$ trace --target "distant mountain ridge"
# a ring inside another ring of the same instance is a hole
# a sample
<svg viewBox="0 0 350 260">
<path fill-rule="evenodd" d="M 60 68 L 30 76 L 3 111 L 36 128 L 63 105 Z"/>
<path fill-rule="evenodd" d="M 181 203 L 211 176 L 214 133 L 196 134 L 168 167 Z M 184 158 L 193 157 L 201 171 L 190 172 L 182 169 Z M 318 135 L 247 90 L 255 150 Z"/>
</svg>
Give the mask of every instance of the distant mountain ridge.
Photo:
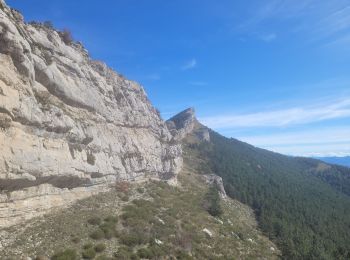
<svg viewBox="0 0 350 260">
<path fill-rule="evenodd" d="M 344 166 L 349 167 L 350 167 L 350 156 L 341 157 L 337 157 L 333 156 L 335 157 L 315 157 L 315 158 L 323 161 L 327 163 L 335 164 Z"/>
</svg>

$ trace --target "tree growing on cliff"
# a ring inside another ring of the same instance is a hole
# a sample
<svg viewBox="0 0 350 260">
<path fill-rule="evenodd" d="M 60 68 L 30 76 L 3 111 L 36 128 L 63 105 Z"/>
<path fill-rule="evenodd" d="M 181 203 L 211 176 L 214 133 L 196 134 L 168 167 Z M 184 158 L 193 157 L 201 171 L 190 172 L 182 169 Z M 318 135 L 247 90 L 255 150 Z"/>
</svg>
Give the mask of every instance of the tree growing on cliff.
<svg viewBox="0 0 350 260">
<path fill-rule="evenodd" d="M 220 203 L 220 198 L 219 193 L 217 189 L 213 184 L 209 189 L 205 196 L 204 203 L 204 207 L 208 212 L 211 215 L 215 217 L 220 216 L 222 213 L 222 209 Z"/>
<path fill-rule="evenodd" d="M 73 41 L 73 37 L 71 31 L 67 29 L 65 29 L 59 33 L 60 36 L 62 40 L 66 45 L 70 45 Z"/>
</svg>

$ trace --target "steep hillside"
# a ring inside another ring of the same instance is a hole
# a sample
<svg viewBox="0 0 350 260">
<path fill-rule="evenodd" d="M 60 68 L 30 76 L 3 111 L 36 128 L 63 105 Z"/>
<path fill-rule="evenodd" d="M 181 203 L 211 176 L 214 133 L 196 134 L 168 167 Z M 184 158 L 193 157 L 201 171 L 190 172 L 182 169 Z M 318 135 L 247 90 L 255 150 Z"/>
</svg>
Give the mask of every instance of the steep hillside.
<svg viewBox="0 0 350 260">
<path fill-rule="evenodd" d="M 108 189 L 108 184 L 113 183 L 117 180 L 140 180 L 146 177 L 169 180 L 173 180 L 182 166 L 181 147 L 174 141 L 165 124 L 149 101 L 143 89 L 136 83 L 126 79 L 102 63 L 90 59 L 88 53 L 80 43 L 72 41 L 69 33 L 56 31 L 50 25 L 37 23 L 26 24 L 20 13 L 6 6 L 4 1 L 0 0 L 0 185 L 0 228 L 5 227 L 44 213 L 52 207 L 65 206 L 74 201 Z"/>
<path fill-rule="evenodd" d="M 257 227 L 253 211 L 248 207 L 234 200 L 228 198 L 220 202 L 223 213 L 218 217 L 212 217 L 203 206 L 209 186 L 201 176 L 195 170 L 200 162 L 194 157 L 189 154 L 185 154 L 186 161 L 191 163 L 185 165 L 183 170 L 179 175 L 179 186 L 175 187 L 158 181 L 152 181 L 142 184 L 118 183 L 114 189 L 78 202 L 69 208 L 54 211 L 42 217 L 31 220 L 24 225 L 17 225 L 0 232 L 0 255 L 8 259 L 19 259 L 19 257 L 42 257 L 36 259 L 56 259 L 60 256 L 68 260 L 80 259 L 84 256 L 88 259 L 161 259 L 201 259 L 278 259 L 279 251 L 276 246 L 260 233 Z"/>
<path fill-rule="evenodd" d="M 234 139 L 226 138 L 198 123 L 192 135 L 187 138 L 185 144 L 185 153 L 189 153 L 203 161 L 197 170 L 204 174 L 213 173 L 217 174 L 223 178 L 227 194 L 231 197 L 249 205 L 254 209 L 261 229 L 282 249 L 284 259 L 350 259 L 350 220 L 349 173 L 348 169 L 326 164 L 320 161 L 312 159 L 290 157 L 260 149 Z M 198 134 L 208 130 L 210 137 L 210 142 L 197 142 Z"/>
</svg>

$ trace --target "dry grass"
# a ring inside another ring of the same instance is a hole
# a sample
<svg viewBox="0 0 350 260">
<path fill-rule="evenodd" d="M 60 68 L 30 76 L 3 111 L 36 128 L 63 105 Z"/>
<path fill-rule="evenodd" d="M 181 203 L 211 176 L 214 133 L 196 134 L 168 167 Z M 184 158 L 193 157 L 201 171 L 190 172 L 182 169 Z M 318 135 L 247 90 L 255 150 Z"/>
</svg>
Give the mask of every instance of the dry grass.
<svg viewBox="0 0 350 260">
<path fill-rule="evenodd" d="M 194 165 L 186 165 L 179 177 L 180 187 L 173 187 L 161 182 L 152 181 L 142 185 L 131 185 L 127 183 L 117 183 L 116 188 L 109 192 L 97 195 L 81 201 L 70 208 L 61 210 L 32 221 L 26 226 L 22 228 L 15 227 L 9 230 L 13 240 L 0 255 L 7 257 L 34 256 L 41 255 L 51 256 L 56 252 L 63 252 L 67 249 L 75 250 L 80 257 L 84 254 L 88 256 L 96 255 L 97 259 L 137 259 L 141 258 L 156 259 L 172 256 L 183 259 L 277 259 L 277 251 L 273 252 L 269 247 L 276 247 L 257 230 L 256 224 L 253 213 L 248 207 L 234 200 L 222 201 L 223 214 L 219 220 L 209 215 L 202 205 L 202 201 L 208 189 L 199 176 L 193 171 Z M 205 227 L 213 233 L 213 237 L 209 237 L 202 231 Z M 129 198 L 128 203 L 122 200 L 120 195 L 127 193 Z M 90 236 L 95 232 L 99 232 L 100 236 L 95 239 Z M 191 163 L 197 163 L 194 156 Z"/>
</svg>

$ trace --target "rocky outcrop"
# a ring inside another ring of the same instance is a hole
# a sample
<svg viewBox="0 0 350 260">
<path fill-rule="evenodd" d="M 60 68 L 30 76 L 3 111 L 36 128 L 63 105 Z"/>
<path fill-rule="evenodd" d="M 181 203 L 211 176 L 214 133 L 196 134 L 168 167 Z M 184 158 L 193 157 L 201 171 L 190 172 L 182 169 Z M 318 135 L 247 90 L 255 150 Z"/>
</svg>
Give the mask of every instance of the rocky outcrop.
<svg viewBox="0 0 350 260">
<path fill-rule="evenodd" d="M 195 110 L 192 108 L 188 108 L 166 121 L 166 124 L 172 135 L 175 141 L 181 141 L 189 135 L 191 134 L 195 136 L 197 141 L 204 142 L 210 142 L 210 136 L 208 128 L 199 123 L 195 115 Z"/>
<path fill-rule="evenodd" d="M 26 24 L 18 12 L 7 7 L 3 0 L 0 0 L 0 182 L 0 227 L 11 225 L 29 217 L 42 214 L 53 206 L 66 204 L 77 199 L 102 191 L 110 184 L 118 180 L 136 180 L 150 178 L 173 180 L 182 166 L 181 146 L 176 142 L 150 102 L 141 86 L 110 69 L 106 64 L 90 59 L 88 53 L 81 44 L 68 41 L 64 35 L 43 24 Z"/>
<path fill-rule="evenodd" d="M 227 196 L 224 187 L 223 181 L 221 177 L 217 175 L 213 174 L 209 174 L 207 175 L 203 175 L 203 177 L 207 184 L 211 185 L 215 185 L 215 186 L 217 189 L 221 198 L 225 199 Z"/>
<path fill-rule="evenodd" d="M 185 138 L 188 134 L 192 132 L 194 128 L 196 123 L 195 112 L 193 108 L 189 108 L 179 113 L 165 122 L 167 126 L 174 138 L 174 140 L 179 141 Z"/>
<path fill-rule="evenodd" d="M 195 132 L 195 134 L 199 140 L 199 141 L 204 142 L 210 142 L 210 136 L 208 128 L 204 127 L 202 127 L 198 129 Z"/>
</svg>

